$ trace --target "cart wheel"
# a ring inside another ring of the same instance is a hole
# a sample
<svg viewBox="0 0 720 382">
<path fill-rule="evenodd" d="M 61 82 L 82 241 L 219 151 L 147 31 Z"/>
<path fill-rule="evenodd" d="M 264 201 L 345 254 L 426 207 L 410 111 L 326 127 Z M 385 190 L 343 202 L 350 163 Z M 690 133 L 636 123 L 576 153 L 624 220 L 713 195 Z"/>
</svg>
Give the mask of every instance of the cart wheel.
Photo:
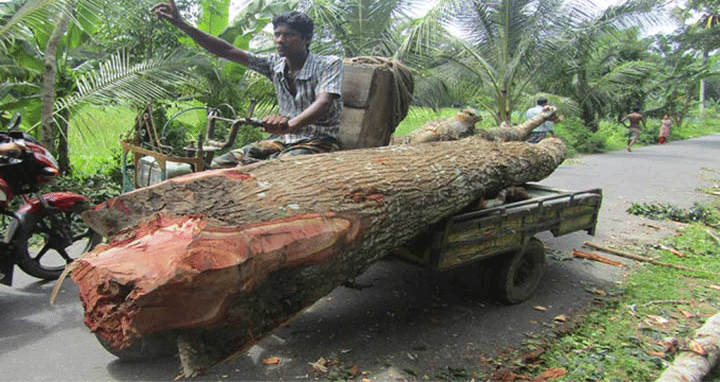
<svg viewBox="0 0 720 382">
<path fill-rule="evenodd" d="M 507 304 L 514 304 L 519 303 L 529 298 L 537 289 L 544 273 L 545 263 L 544 247 L 541 241 L 533 237 L 529 241 L 523 249 L 501 260 L 498 268 L 499 274 L 495 280 L 497 282 L 495 294 L 500 301 Z"/>
<path fill-rule="evenodd" d="M 172 337 L 165 335 L 153 335 L 138 340 L 126 347 L 122 348 L 115 347 L 108 341 L 96 334 L 96 337 L 102 346 L 109 352 L 123 361 L 134 362 L 148 360 L 175 355 L 178 351 L 176 343 Z"/>
</svg>

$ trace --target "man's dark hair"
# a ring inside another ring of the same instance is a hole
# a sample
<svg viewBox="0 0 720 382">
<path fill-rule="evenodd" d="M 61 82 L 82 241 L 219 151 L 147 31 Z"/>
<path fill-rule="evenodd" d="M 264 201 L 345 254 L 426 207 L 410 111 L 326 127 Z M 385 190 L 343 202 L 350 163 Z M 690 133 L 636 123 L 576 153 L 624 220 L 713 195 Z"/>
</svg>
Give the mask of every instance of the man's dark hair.
<svg viewBox="0 0 720 382">
<path fill-rule="evenodd" d="M 314 24 L 312 19 L 305 14 L 297 11 L 288 11 L 274 17 L 272 23 L 274 28 L 282 24 L 286 25 L 291 29 L 297 32 L 303 39 L 311 40 L 314 32 Z"/>
<path fill-rule="evenodd" d="M 547 104 L 548 100 L 545 97 L 541 97 L 537 99 L 537 105 L 539 105 L 543 106 Z"/>
<path fill-rule="evenodd" d="M 640 112 L 640 107 L 636 106 L 634 107 L 633 107 L 632 111 L 635 112 Z"/>
</svg>

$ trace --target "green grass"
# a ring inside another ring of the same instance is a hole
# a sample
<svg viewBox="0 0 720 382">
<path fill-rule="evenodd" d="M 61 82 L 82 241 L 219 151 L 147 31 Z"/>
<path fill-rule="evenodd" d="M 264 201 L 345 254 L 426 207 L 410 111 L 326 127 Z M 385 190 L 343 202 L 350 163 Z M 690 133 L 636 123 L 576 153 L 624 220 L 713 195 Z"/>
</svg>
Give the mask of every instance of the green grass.
<svg viewBox="0 0 720 382">
<path fill-rule="evenodd" d="M 554 381 L 648 381 L 655 380 L 674 358 L 678 348 L 669 347 L 669 340 L 674 338 L 684 347 L 697 329 L 720 308 L 720 295 L 718 277 L 720 273 L 720 249 L 717 230 L 702 223 L 692 223 L 684 226 L 681 233 L 661 241 L 664 246 L 674 248 L 686 254 L 684 258 L 665 250 L 651 247 L 634 249 L 636 253 L 665 262 L 692 268 L 699 271 L 683 271 L 648 263 L 636 264 L 636 268 L 618 290 L 608 292 L 605 302 L 568 324 L 559 324 L 548 338 L 542 338 L 540 356 L 532 363 L 525 363 L 518 367 L 518 373 L 528 376 L 537 376 L 551 368 L 563 370 L 567 373 Z M 538 340 L 533 338 L 532 342 L 536 348 Z"/>
<path fill-rule="evenodd" d="M 113 155 L 120 150 L 120 136 L 130 130 L 134 123 L 135 113 L 129 109 L 117 107 L 103 109 L 95 108 L 86 110 L 78 114 L 71 122 L 69 133 L 69 150 L 70 160 L 75 171 L 82 173 L 104 172 L 113 165 Z"/>
<path fill-rule="evenodd" d="M 89 107 L 80 112 L 72 119 L 69 131 L 69 143 L 70 159 L 75 172 L 81 174 L 90 174 L 107 171 L 119 164 L 121 148 L 120 140 L 131 132 L 139 111 L 123 107 L 109 107 L 105 108 Z M 195 109 L 183 113 L 172 119 L 180 124 L 185 135 L 182 139 L 187 142 L 197 139 L 197 133 L 207 122 L 205 109 Z M 194 104 L 185 104 L 169 108 L 166 113 L 168 118 L 182 111 L 199 106 Z M 164 121 L 158 121 L 155 126 L 158 134 L 162 134 L 165 125 Z M 166 128 L 167 132 L 172 128 Z"/>
<path fill-rule="evenodd" d="M 400 122 L 393 135 L 399 135 L 397 136 L 405 135 L 413 131 L 419 127 L 424 123 L 430 120 L 446 118 L 453 116 L 459 111 L 459 109 L 449 108 L 445 108 L 437 110 L 433 110 L 429 108 L 411 108 L 404 120 Z"/>
</svg>

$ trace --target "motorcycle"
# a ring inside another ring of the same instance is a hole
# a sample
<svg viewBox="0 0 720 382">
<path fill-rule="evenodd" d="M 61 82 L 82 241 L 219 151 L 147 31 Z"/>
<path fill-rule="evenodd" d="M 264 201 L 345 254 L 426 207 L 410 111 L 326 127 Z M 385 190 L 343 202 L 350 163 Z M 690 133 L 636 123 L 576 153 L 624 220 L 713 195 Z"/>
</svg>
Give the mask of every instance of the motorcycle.
<svg viewBox="0 0 720 382">
<path fill-rule="evenodd" d="M 0 245 L 0 283 L 11 286 L 15 264 L 27 274 L 45 280 L 55 280 L 61 275 L 67 265 L 81 254 L 92 249 L 102 240 L 101 236 L 83 223 L 80 214 L 93 206 L 87 197 L 69 192 L 40 193 L 40 186 L 51 183 L 59 174 L 58 164 L 48 150 L 41 145 L 31 136 L 19 130 L 20 116 L 16 115 L 7 131 L 0 132 L 0 147 L 13 147 L 14 149 L 0 155 L 0 227 L 4 232 L 4 238 Z"/>
</svg>

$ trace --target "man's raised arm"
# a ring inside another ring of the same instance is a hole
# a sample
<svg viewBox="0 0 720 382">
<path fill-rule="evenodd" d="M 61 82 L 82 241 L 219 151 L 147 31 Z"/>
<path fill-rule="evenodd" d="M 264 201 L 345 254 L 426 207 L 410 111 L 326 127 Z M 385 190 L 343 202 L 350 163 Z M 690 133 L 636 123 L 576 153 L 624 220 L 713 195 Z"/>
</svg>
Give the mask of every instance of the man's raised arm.
<svg viewBox="0 0 720 382">
<path fill-rule="evenodd" d="M 201 46 L 209 52 L 218 56 L 240 64 L 244 66 L 248 65 L 249 56 L 247 52 L 237 48 L 223 39 L 208 34 L 185 22 L 179 12 L 173 0 L 170 0 L 166 3 L 159 3 L 152 7 L 150 11 L 158 17 L 164 19 L 181 30 Z"/>
</svg>

